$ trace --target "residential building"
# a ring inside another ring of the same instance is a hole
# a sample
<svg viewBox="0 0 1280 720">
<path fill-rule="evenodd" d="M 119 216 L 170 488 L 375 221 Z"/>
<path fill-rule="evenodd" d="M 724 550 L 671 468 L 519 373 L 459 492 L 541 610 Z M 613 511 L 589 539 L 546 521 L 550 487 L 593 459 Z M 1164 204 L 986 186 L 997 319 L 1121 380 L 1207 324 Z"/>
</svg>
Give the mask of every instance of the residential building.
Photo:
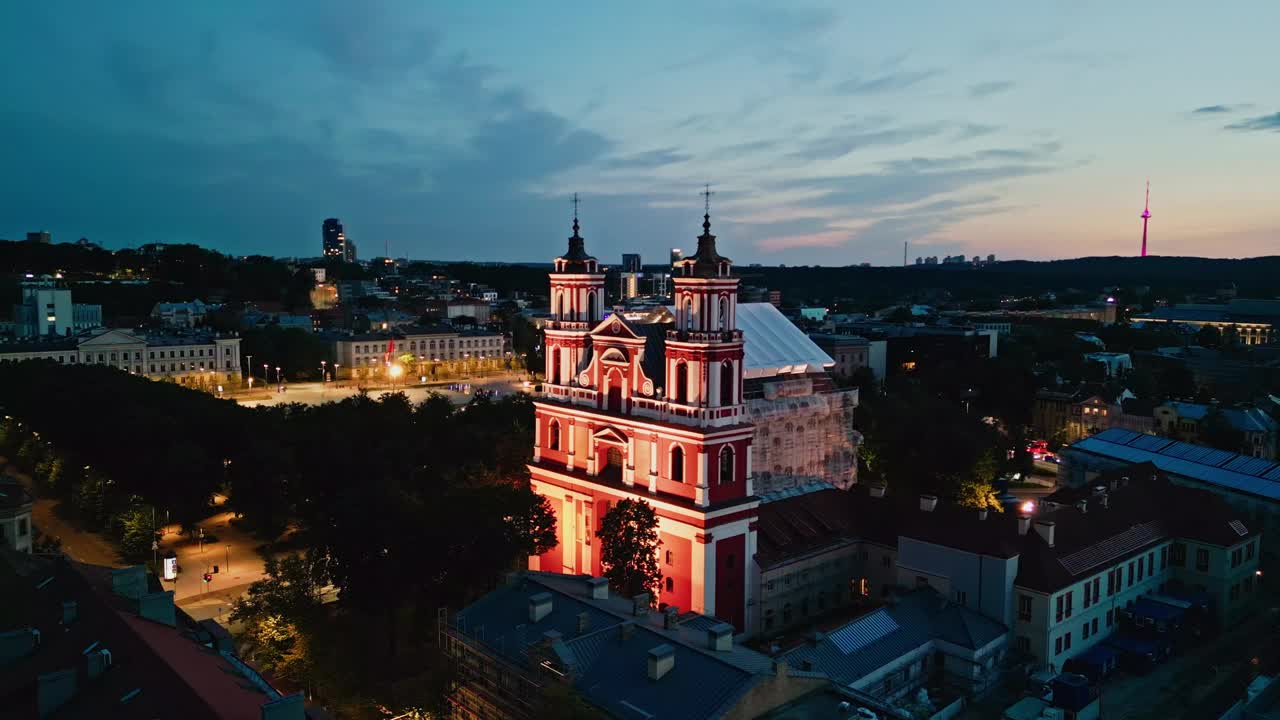
<svg viewBox="0 0 1280 720">
<path fill-rule="evenodd" d="M 1197 391 L 1202 391 L 1221 401 L 1228 402 L 1247 402 L 1266 392 L 1280 380 L 1280 346 L 1274 344 L 1266 346 L 1248 346 L 1227 351 L 1196 346 L 1161 347 L 1151 351 L 1135 352 L 1135 361 L 1158 372 L 1183 367 L 1191 376 Z"/>
<path fill-rule="evenodd" d="M 609 717 L 712 719 L 748 720 L 830 683 L 821 673 L 802 671 L 735 643 L 732 627 L 713 617 L 690 611 L 651 612 L 648 596 L 617 598 L 603 577 L 531 572 L 510 576 L 505 584 L 452 616 L 442 614 L 438 623 L 441 646 L 455 668 L 449 694 L 450 717 L 531 720 L 554 716 L 555 707 L 546 703 L 558 687 L 567 686 Z"/>
<path fill-rule="evenodd" d="M 26 343 L 0 344 L 0 362 L 16 362 L 28 360 L 47 360 L 63 364 L 92 364 L 105 365 L 154 379 L 167 379 L 181 384 L 212 389 L 217 385 L 238 383 L 241 377 L 240 342 L 238 335 L 196 331 L 139 331 L 99 328 L 69 337 Z"/>
<path fill-rule="evenodd" d="M 325 219 L 322 225 L 322 253 L 325 258 L 336 258 L 348 263 L 356 263 L 356 255 L 355 244 L 346 237 L 343 226 L 338 218 Z"/>
<path fill-rule="evenodd" d="M 1275 461 L 1191 444 L 1172 439 L 1142 434 L 1117 428 L 1104 431 L 1075 443 L 1061 451 L 1060 483 L 1081 487 L 1091 482 L 1098 474 L 1137 463 L 1149 462 L 1168 476 L 1173 483 L 1206 490 L 1222 498 L 1246 520 L 1259 527 L 1272 543 L 1280 537 L 1280 465 Z"/>
<path fill-rule="evenodd" d="M 1171 307 L 1155 308 L 1152 312 L 1133 317 L 1131 322 L 1138 323 L 1168 324 L 1181 325 L 1197 329 L 1207 326 L 1215 327 L 1223 332 L 1233 330 L 1238 336 L 1239 343 L 1248 346 L 1263 345 L 1276 342 L 1278 338 L 1277 331 L 1280 326 L 1280 300 L 1270 300 L 1233 298 L 1224 303 L 1182 304 Z"/>
<path fill-rule="evenodd" d="M 623 272 L 619 274 L 619 297 L 623 302 L 641 295 L 640 281 L 644 275 L 637 272 Z"/>
<path fill-rule="evenodd" d="M 1109 378 L 1117 378 L 1134 368 L 1130 355 L 1126 353 L 1104 352 L 1085 353 L 1084 357 L 1087 362 L 1099 363 L 1104 369 L 1105 376 Z"/>
<path fill-rule="evenodd" d="M 45 277 L 26 281 L 21 284 L 21 302 L 13 307 L 14 333 L 19 339 L 62 337 L 102 326 L 102 310 L 100 305 L 72 303 L 72 293 L 60 280 Z"/>
<path fill-rule="evenodd" d="M 1036 437 L 1069 443 L 1113 427 L 1125 426 L 1140 432 L 1154 432 L 1155 424 L 1151 417 L 1149 406 L 1144 406 L 1147 411 L 1145 416 L 1127 412 L 1126 407 L 1138 414 L 1143 410 L 1137 405 L 1125 405 L 1134 398 L 1126 392 L 1114 397 L 1103 385 L 1096 383 L 1083 383 L 1075 388 L 1062 390 L 1041 389 L 1037 391 L 1032 410 L 1032 428 Z"/>
<path fill-rule="evenodd" d="M 976 611 L 953 602 L 926 586 L 909 591 L 890 603 L 828 633 L 816 633 L 809 642 L 781 656 L 790 667 L 823 673 L 839 686 L 848 687 L 896 706 L 912 698 L 920 689 L 940 676 L 948 689 L 967 695 L 980 695 L 997 684 L 1008 641 L 1008 627 Z"/>
<path fill-rule="evenodd" d="M 32 522 L 33 499 L 24 486 L 16 478 L 6 475 L 0 475 L 0 547 L 24 553 L 31 553 L 34 533 Z"/>
<path fill-rule="evenodd" d="M 980 330 L 967 326 L 937 325 L 933 326 L 896 324 L 877 321 L 859 321 L 836 325 L 836 332 L 855 334 L 869 339 L 885 341 L 884 360 L 885 373 L 890 376 L 915 372 L 923 369 L 961 368 L 970 363 L 981 362 L 998 355 L 998 332 L 991 330 Z"/>
<path fill-rule="evenodd" d="M 446 317 L 450 320 L 461 317 L 469 317 L 475 320 L 476 324 L 481 325 L 487 324 L 490 319 L 490 303 L 474 298 L 459 298 L 448 301 Z"/>
<path fill-rule="evenodd" d="M 214 620 L 195 621 L 174 604 L 173 591 L 161 589 L 159 581 L 140 566 L 116 569 L 75 563 L 62 556 L 29 556 L 0 553 L 0 587 L 4 587 L 6 616 L 12 623 L 0 637 L 0 716 L 19 718 L 157 718 L 180 717 L 192 720 L 305 720 L 303 693 L 284 695 L 235 653 L 233 637 Z"/>
<path fill-rule="evenodd" d="M 27 242 L 31 242 L 43 244 L 51 244 L 51 233 L 47 231 L 34 231 L 32 232 L 26 232 L 26 238 Z"/>
<path fill-rule="evenodd" d="M 155 305 L 151 312 L 151 317 L 167 327 L 186 328 L 193 328 L 203 324 L 211 307 L 197 299 L 186 302 L 162 302 Z"/>
<path fill-rule="evenodd" d="M 641 273 L 643 270 L 640 254 L 632 253 L 623 253 L 620 271 L 624 273 Z"/>
<path fill-rule="evenodd" d="M 1199 444 L 1203 422 L 1212 413 L 1218 413 L 1224 422 L 1240 434 L 1241 446 L 1237 449 L 1242 454 L 1273 460 L 1277 459 L 1277 437 L 1280 425 L 1273 417 L 1257 407 L 1219 407 L 1209 404 L 1172 401 L 1154 408 L 1154 417 L 1161 433 L 1167 436 L 1193 444 Z"/>
<path fill-rule="evenodd" d="M 875 375 L 873 341 L 857 335 L 843 335 L 824 333 L 810 333 L 809 338 L 820 348 L 834 359 L 835 363 L 831 371 L 837 378 L 850 379 L 860 368 L 871 367 Z M 881 340 L 874 343 L 879 345 L 881 351 L 879 354 L 882 361 L 887 342 Z M 884 369 L 881 365 L 877 377 L 883 377 Z"/>
</svg>

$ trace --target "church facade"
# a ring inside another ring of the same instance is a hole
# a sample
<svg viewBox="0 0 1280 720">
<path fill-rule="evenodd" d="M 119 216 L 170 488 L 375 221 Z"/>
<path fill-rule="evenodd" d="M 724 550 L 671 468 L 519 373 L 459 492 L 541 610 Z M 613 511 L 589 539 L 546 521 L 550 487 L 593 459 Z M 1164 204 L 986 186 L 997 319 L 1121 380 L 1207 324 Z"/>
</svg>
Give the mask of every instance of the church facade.
<svg viewBox="0 0 1280 720">
<path fill-rule="evenodd" d="M 595 258 L 587 254 L 576 218 L 566 254 L 556 259 L 550 282 L 551 318 L 546 325 L 546 379 L 542 396 L 536 402 L 536 434 L 530 471 L 533 490 L 549 500 L 557 515 L 559 544 L 548 552 L 530 559 L 530 569 L 575 574 L 601 575 L 597 530 L 600 518 L 621 499 L 643 499 L 659 516 L 660 606 L 715 615 L 742 630 L 749 628 L 759 503 L 752 485 L 751 449 L 754 433 L 743 397 L 744 349 L 742 332 L 737 328 L 738 279 L 731 275 L 732 261 L 718 254 L 707 214 L 696 253 L 677 262 L 673 271 L 673 310 L 604 315 L 605 275 Z"/>
</svg>

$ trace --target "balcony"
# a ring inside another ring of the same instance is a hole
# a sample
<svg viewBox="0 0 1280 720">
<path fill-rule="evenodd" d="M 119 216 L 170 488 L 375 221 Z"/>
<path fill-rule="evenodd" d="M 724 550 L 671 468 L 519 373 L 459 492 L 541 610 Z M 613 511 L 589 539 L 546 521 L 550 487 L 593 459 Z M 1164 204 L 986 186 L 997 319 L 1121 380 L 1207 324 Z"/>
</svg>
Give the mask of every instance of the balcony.
<svg viewBox="0 0 1280 720">
<path fill-rule="evenodd" d="M 667 334 L 668 341 L 710 343 L 742 342 L 742 334 L 741 330 L 715 331 L 669 330 Z"/>
<path fill-rule="evenodd" d="M 593 324 L 588 322 L 574 321 L 553 320 L 546 322 L 545 329 L 557 330 L 588 331 L 593 328 Z"/>
</svg>

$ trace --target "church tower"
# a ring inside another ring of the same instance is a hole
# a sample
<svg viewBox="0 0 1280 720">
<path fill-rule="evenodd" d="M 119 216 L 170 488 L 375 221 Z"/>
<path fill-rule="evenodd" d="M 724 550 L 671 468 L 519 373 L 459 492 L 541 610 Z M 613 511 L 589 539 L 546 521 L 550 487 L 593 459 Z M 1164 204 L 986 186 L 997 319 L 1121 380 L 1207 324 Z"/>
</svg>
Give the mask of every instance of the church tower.
<svg viewBox="0 0 1280 720">
<path fill-rule="evenodd" d="M 568 240 L 568 248 L 565 254 L 555 259 L 554 270 L 550 275 L 550 300 L 551 320 L 545 327 L 546 349 L 545 382 L 551 386 L 560 386 L 567 393 L 567 388 L 576 384 L 576 376 L 583 358 L 589 332 L 601 318 L 605 299 L 605 274 L 600 271 L 598 261 L 586 252 L 577 216 L 577 197 L 575 193 L 574 202 L 573 234 Z"/>
</svg>

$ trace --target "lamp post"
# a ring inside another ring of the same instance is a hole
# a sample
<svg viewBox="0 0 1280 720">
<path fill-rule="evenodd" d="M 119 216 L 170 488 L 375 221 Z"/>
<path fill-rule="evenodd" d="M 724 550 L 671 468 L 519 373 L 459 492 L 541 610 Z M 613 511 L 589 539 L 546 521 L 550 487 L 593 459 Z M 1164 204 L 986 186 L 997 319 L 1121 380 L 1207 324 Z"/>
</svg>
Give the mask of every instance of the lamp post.
<svg viewBox="0 0 1280 720">
<path fill-rule="evenodd" d="M 327 383 L 327 361 L 322 359 L 321 363 L 322 377 L 322 384 Z"/>
<path fill-rule="evenodd" d="M 264 380 L 263 382 L 264 386 L 268 385 L 270 381 L 269 380 L 269 365 L 266 363 L 263 364 L 264 374 Z"/>
<path fill-rule="evenodd" d="M 335 361 L 334 366 L 333 378 L 336 386 L 339 382 L 339 371 L 340 365 Z"/>
<path fill-rule="evenodd" d="M 225 547 L 225 565 L 227 572 L 230 572 L 229 557 L 230 546 L 228 543 Z"/>
<path fill-rule="evenodd" d="M 276 368 L 275 366 L 276 378 L 276 383 L 282 387 L 281 373 L 281 369 L 278 365 Z"/>
<path fill-rule="evenodd" d="M 251 391 L 253 383 L 252 368 L 252 361 L 253 355 L 247 355 L 247 362 L 246 366 L 248 378 L 248 386 Z"/>
</svg>

